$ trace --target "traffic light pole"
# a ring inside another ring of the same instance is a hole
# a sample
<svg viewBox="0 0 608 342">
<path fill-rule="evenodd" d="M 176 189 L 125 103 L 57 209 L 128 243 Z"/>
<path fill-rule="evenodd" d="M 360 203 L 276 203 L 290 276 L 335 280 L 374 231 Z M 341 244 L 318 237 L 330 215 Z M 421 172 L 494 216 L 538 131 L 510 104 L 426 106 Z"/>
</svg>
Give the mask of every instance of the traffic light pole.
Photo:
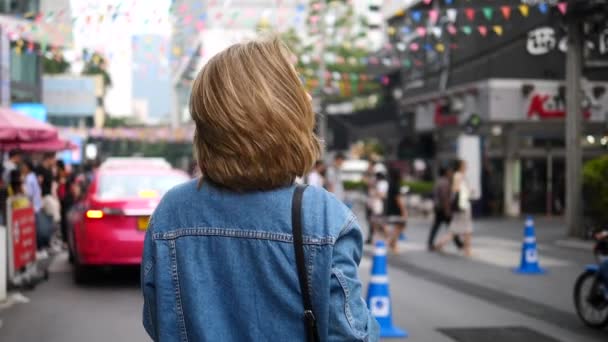
<svg viewBox="0 0 608 342">
<path fill-rule="evenodd" d="M 582 127 L 581 98 L 582 58 L 583 40 L 582 23 L 575 18 L 571 18 L 568 27 L 568 44 L 566 60 L 566 104 L 567 110 L 566 123 L 566 222 L 569 236 L 578 237 L 584 237 L 585 232 L 582 220 L 582 183 L 581 179 L 582 173 L 582 160 L 581 135 Z"/>
</svg>

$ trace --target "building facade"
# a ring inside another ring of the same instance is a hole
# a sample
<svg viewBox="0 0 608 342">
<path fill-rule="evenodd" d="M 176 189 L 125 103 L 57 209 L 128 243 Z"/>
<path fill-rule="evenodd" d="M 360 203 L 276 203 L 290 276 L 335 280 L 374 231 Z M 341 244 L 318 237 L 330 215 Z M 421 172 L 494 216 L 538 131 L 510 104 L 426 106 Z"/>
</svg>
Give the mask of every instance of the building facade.
<svg viewBox="0 0 608 342">
<path fill-rule="evenodd" d="M 394 34 L 389 35 L 393 49 L 381 53 L 388 63 L 376 67 L 377 72 L 391 75 L 399 81 L 391 86 L 398 109 L 413 122 L 415 139 L 403 134 L 401 149 L 412 149 L 411 141 L 425 141 L 432 144 L 432 157 L 427 158 L 437 167 L 468 154 L 460 148 L 464 137 L 476 138 L 481 151 L 473 179 L 485 212 L 518 215 L 525 213 L 561 214 L 564 210 L 565 168 L 565 52 L 567 48 L 564 14 L 557 6 L 532 4 L 513 0 L 500 0 L 471 2 L 454 0 L 449 2 L 435 1 L 428 5 L 421 1 L 414 1 L 389 15 L 386 24 Z M 608 28 L 604 22 L 587 26 L 585 33 L 584 100 L 580 107 L 584 117 L 582 143 L 585 160 L 608 153 Z"/>
<path fill-rule="evenodd" d="M 70 4 L 69 0 L 0 0 L 0 105 L 9 106 L 14 103 L 29 103 L 40 104 L 42 100 L 42 61 L 40 52 L 52 46 L 57 47 L 66 46 L 72 44 L 71 19 Z M 49 13 L 56 13 L 53 17 L 53 23 L 38 19 Z"/>
</svg>

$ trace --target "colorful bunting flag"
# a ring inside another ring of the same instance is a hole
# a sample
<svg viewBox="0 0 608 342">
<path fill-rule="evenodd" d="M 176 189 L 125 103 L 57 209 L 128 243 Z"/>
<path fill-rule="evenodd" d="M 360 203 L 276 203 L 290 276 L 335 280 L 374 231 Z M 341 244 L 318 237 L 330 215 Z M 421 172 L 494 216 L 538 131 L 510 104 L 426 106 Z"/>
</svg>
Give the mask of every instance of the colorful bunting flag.
<svg viewBox="0 0 608 342">
<path fill-rule="evenodd" d="M 454 8 L 450 8 L 449 10 L 448 8 L 446 12 L 448 20 L 453 23 L 456 22 L 457 17 L 458 13 L 458 10 Z"/>
<path fill-rule="evenodd" d="M 452 35 L 456 35 L 458 32 L 457 28 L 452 24 L 449 24 L 447 27 L 448 32 Z"/>
<path fill-rule="evenodd" d="M 445 4 L 448 5 L 452 5 L 453 4 L 453 0 L 445 0 Z"/>
<path fill-rule="evenodd" d="M 421 11 L 412 11 L 411 14 L 412 20 L 415 22 L 420 22 L 422 15 Z"/>
<path fill-rule="evenodd" d="M 538 6 L 539 11 L 543 14 L 547 14 L 548 12 L 548 7 L 546 3 L 539 3 Z"/>
<path fill-rule="evenodd" d="M 495 25 L 494 27 L 493 25 L 493 31 L 497 34 L 495 35 L 502 36 L 503 32 L 503 27 L 499 25 Z"/>
<path fill-rule="evenodd" d="M 426 32 L 427 32 L 425 27 L 419 26 L 421 27 L 417 27 L 416 30 L 417 34 L 422 37 L 426 36 Z"/>
<path fill-rule="evenodd" d="M 445 45 L 441 43 L 438 43 L 435 47 L 438 52 L 444 52 L 445 50 Z"/>
<path fill-rule="evenodd" d="M 414 52 L 419 50 L 419 44 L 415 42 L 414 42 L 410 44 L 409 49 Z"/>
<path fill-rule="evenodd" d="M 486 19 L 490 21 L 491 19 L 492 21 L 493 13 L 493 8 L 491 7 L 484 7 L 483 9 L 483 13 Z"/>
<path fill-rule="evenodd" d="M 432 0 L 424 0 L 424 3 L 427 5 L 431 4 Z"/>
<path fill-rule="evenodd" d="M 461 27 L 462 32 L 466 34 L 466 35 L 470 35 L 472 32 L 472 28 L 469 26 L 466 25 Z"/>
<path fill-rule="evenodd" d="M 482 25 L 478 27 L 478 30 L 481 35 L 485 37 L 487 34 L 487 27 Z"/>
<path fill-rule="evenodd" d="M 428 12 L 430 22 L 432 23 L 430 24 L 435 24 L 437 22 L 438 18 L 438 11 L 434 9 Z"/>
<path fill-rule="evenodd" d="M 511 11 L 511 7 L 509 6 L 502 6 L 501 9 L 502 14 L 505 20 L 509 20 L 510 19 Z"/>
<path fill-rule="evenodd" d="M 561 2 L 557 4 L 557 7 L 559 11 L 560 11 L 562 15 L 566 15 L 567 11 L 568 3 L 566 2 Z"/>
<path fill-rule="evenodd" d="M 529 6 L 525 4 L 522 4 L 518 6 L 520 12 L 523 17 L 528 17 L 529 13 Z"/>
<path fill-rule="evenodd" d="M 473 21 L 475 17 L 475 9 L 473 8 L 466 8 L 465 11 L 465 13 L 469 21 Z"/>
</svg>

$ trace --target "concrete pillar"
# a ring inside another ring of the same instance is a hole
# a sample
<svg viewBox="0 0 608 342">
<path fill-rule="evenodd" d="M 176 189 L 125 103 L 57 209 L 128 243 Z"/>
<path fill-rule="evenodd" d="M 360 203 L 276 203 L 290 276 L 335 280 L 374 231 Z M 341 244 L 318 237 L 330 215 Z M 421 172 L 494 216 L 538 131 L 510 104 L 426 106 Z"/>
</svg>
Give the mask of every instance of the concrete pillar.
<svg viewBox="0 0 608 342">
<path fill-rule="evenodd" d="M 585 233 L 585 229 L 582 223 L 582 151 L 580 138 L 582 129 L 581 96 L 582 60 L 583 41 L 582 24 L 575 19 L 568 25 L 568 48 L 566 58 L 566 105 L 567 109 L 566 122 L 566 221 L 569 236 L 584 237 Z"/>
<path fill-rule="evenodd" d="M 506 216 L 515 217 L 519 216 L 521 212 L 520 198 L 521 188 L 521 162 L 516 152 L 517 150 L 517 133 L 511 128 L 509 129 L 505 128 L 504 133 L 505 144 L 504 175 L 504 213 Z"/>
</svg>

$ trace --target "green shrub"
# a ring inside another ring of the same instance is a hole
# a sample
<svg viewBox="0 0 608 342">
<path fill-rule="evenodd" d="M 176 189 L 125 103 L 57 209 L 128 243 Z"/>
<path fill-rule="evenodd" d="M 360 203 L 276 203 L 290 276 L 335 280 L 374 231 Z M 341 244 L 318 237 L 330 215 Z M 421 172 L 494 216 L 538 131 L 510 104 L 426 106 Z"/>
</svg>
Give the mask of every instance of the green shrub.
<svg viewBox="0 0 608 342">
<path fill-rule="evenodd" d="M 433 190 L 433 186 L 434 186 L 432 182 L 418 181 L 412 181 L 408 182 L 404 181 L 401 186 L 406 186 L 409 188 L 409 192 L 414 194 L 427 195 L 431 194 Z M 344 189 L 354 191 L 365 191 L 367 186 L 363 181 L 344 181 Z"/>
<path fill-rule="evenodd" d="M 409 188 L 409 192 L 411 193 L 423 195 L 428 195 L 432 194 L 434 185 L 433 182 L 423 181 L 411 181 L 409 182 L 402 182 L 402 186 L 406 186 Z"/>
<path fill-rule="evenodd" d="M 365 191 L 367 186 L 364 181 L 345 181 L 343 182 L 344 188 L 345 190 L 349 190 L 353 191 L 356 190 L 361 191 Z"/>
<path fill-rule="evenodd" d="M 603 156 L 596 159 L 591 160 L 585 163 L 583 170 L 583 178 L 584 198 L 585 212 L 587 213 L 600 224 L 608 224 L 608 156 Z"/>
</svg>

